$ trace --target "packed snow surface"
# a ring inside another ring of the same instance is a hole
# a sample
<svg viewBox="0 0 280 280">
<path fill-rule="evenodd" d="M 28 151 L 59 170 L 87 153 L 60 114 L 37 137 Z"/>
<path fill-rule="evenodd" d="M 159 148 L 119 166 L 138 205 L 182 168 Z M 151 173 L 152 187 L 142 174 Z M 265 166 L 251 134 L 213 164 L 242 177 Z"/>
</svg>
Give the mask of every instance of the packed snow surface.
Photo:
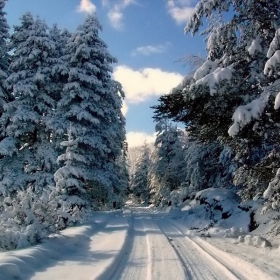
<svg viewBox="0 0 280 280">
<path fill-rule="evenodd" d="M 0 253 L 0 279 L 34 279 L 38 280 L 59 279 L 75 280 L 84 279 L 144 279 L 234 279 L 278 279 L 280 271 L 280 264 L 278 260 L 279 248 L 260 248 L 249 246 L 244 242 L 238 243 L 234 238 L 212 237 L 204 237 L 196 231 L 191 230 L 192 217 L 188 212 L 188 207 L 172 208 L 167 211 L 150 207 L 138 207 L 130 205 L 124 211 L 106 212 L 97 212 L 93 214 L 88 224 L 66 229 L 59 234 L 52 236 L 40 244 L 30 248 Z M 223 193 L 210 190 L 208 195 L 202 192 L 196 199 L 200 199 L 207 196 L 209 201 L 213 200 L 222 202 Z M 253 242 L 262 243 L 261 238 L 255 238 Z M 246 236 L 246 240 L 250 243 L 250 238 Z"/>
</svg>

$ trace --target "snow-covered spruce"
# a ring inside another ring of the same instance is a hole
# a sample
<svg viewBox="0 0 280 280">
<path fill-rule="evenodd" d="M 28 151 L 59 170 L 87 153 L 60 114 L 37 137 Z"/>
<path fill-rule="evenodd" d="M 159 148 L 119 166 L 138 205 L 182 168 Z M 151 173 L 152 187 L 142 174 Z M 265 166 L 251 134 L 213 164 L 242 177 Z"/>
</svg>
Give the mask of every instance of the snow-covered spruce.
<svg viewBox="0 0 280 280">
<path fill-rule="evenodd" d="M 122 198 L 128 186 L 128 176 L 125 163 L 126 153 L 124 118 L 121 112 L 122 101 L 124 94 L 119 83 L 111 79 L 112 68 L 110 64 L 116 61 L 108 52 L 106 45 L 97 35 L 101 27 L 95 16 L 89 16 L 72 37 L 67 30 L 60 31 L 55 25 L 50 31 L 45 23 L 38 18 L 34 20 L 31 14 L 27 13 L 21 17 L 21 25 L 16 26 L 10 41 L 10 47 L 13 51 L 9 75 L 6 82 L 11 98 L 6 97 L 1 115 L 0 167 L 1 171 L 0 184 L 0 247 L 7 249 L 18 248 L 35 243 L 49 234 L 74 223 L 83 221 L 85 205 L 95 208 L 118 206 L 122 204 Z M 57 157 L 59 162 L 64 162 L 64 166 L 59 167 L 56 161 Z M 3 30 L 7 27 L 3 18 Z M 66 132 L 71 126 L 71 133 Z"/>
<path fill-rule="evenodd" d="M 155 142 L 155 148 L 152 155 L 152 161 L 150 175 L 150 186 L 152 197 L 151 202 L 157 205 L 166 205 L 168 202 L 168 197 L 170 192 L 180 187 L 181 183 L 183 183 L 185 178 L 185 166 L 183 149 L 185 136 L 184 132 L 163 118 L 157 122 L 156 127 L 157 136 Z"/>
<path fill-rule="evenodd" d="M 68 132 L 68 140 L 61 143 L 62 146 L 66 148 L 66 152 L 58 157 L 58 162 L 62 162 L 63 166 L 56 171 L 54 175 L 56 186 L 51 195 L 52 200 L 52 204 L 56 204 L 55 208 L 57 212 L 58 222 L 58 228 L 61 229 L 73 224 L 78 221 L 81 222 L 87 206 L 85 183 L 86 179 L 84 171 L 86 164 L 86 159 L 81 155 L 76 152 L 78 145 L 78 139 L 73 139 L 71 129 L 71 125 Z"/>
<path fill-rule="evenodd" d="M 1 160 L 0 165 L 2 169 L 2 181 L 10 180 L 13 189 L 26 188 L 31 185 L 38 191 L 40 191 L 49 184 L 53 184 L 53 174 L 55 170 L 57 154 L 51 141 L 52 135 L 52 131 L 48 128 L 47 123 L 52 116 L 55 107 L 55 103 L 51 96 L 52 83 L 51 78 L 51 70 L 55 62 L 55 46 L 53 42 L 49 37 L 46 24 L 39 19 L 33 20 L 32 14 L 27 13 L 21 19 L 21 25 L 17 27 L 11 39 L 11 43 L 15 48 L 10 67 L 11 73 L 7 79 L 7 87 L 12 93 L 14 99 L 4 106 L 4 112 L 0 119 L 1 123 L 5 129 L 3 136 L 9 138 L 9 146 L 13 148 L 10 152 L 11 156 L 6 155 Z M 5 137 L 0 144 L 0 150 L 4 150 L 8 140 Z M 17 164 L 17 171 L 13 168 Z M 18 178 L 23 178 L 19 182 Z M 11 172 L 12 169 L 17 173 Z"/>
<path fill-rule="evenodd" d="M 84 176 L 88 197 L 91 201 L 93 206 L 98 208 L 103 205 L 110 205 L 119 203 L 123 192 L 127 185 L 121 177 L 120 172 L 119 160 L 122 155 L 125 148 L 124 142 L 125 140 L 124 119 L 121 112 L 122 100 L 124 96 L 121 85 L 111 78 L 112 68 L 110 64 L 115 63 L 116 59 L 109 54 L 106 44 L 99 38 L 98 33 L 102 28 L 95 15 L 89 15 L 84 22 L 71 37 L 66 43 L 63 60 L 67 63 L 68 71 L 67 82 L 64 84 L 61 95 L 61 99 L 58 103 L 56 113 L 59 117 L 62 130 L 66 132 L 71 122 L 71 132 L 73 137 L 77 142 L 76 153 L 85 158 L 84 171 Z"/>
<path fill-rule="evenodd" d="M 5 4 L 5 0 L 1 0 L 0 3 L 0 112 L 2 115 L 4 105 L 10 100 L 12 99 L 12 97 L 7 90 L 5 86 L 5 79 L 7 78 L 8 74 L 9 63 L 8 58 L 9 58 L 7 41 L 9 37 L 9 27 L 6 20 L 5 16 L 6 14 L 4 11 Z"/>
<path fill-rule="evenodd" d="M 149 147 L 147 143 L 145 142 L 143 146 L 142 145 L 139 151 L 140 155 L 139 156 L 136 160 L 135 166 L 135 170 L 131 175 L 130 188 L 132 192 L 136 197 L 140 198 L 141 202 L 147 203 L 150 199 L 150 182 L 149 175 L 150 177 L 149 171 L 151 167 L 151 152 Z"/>
</svg>

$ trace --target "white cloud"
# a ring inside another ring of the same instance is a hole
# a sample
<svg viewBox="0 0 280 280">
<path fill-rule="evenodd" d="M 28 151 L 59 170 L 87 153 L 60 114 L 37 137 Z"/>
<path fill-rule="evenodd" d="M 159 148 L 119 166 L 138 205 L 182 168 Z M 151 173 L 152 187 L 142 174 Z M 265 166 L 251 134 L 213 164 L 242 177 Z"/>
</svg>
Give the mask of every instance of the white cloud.
<svg viewBox="0 0 280 280">
<path fill-rule="evenodd" d="M 123 21 L 122 23 L 123 18 L 123 14 L 120 10 L 116 9 L 113 9 L 109 11 L 107 15 L 109 19 L 111 24 L 114 28 L 119 30 L 122 29 L 123 25 Z"/>
<path fill-rule="evenodd" d="M 192 1 L 190 0 L 168 0 L 167 8 L 168 12 L 171 16 L 178 24 L 185 23 L 189 20 L 194 10 L 194 9 L 192 6 Z"/>
<path fill-rule="evenodd" d="M 120 82 L 126 95 L 126 101 L 132 103 L 137 103 L 142 102 L 154 96 L 158 96 L 169 93 L 171 89 L 178 85 L 182 81 L 183 77 L 181 74 L 173 72 L 167 72 L 162 70 L 158 68 L 146 68 L 135 70 L 124 65 L 122 65 L 115 68 L 113 75 L 114 79 Z"/>
<path fill-rule="evenodd" d="M 96 6 L 90 1 L 92 0 L 81 0 L 80 4 L 78 8 L 79 11 L 82 12 L 90 14 L 92 14 L 96 12 Z"/>
<path fill-rule="evenodd" d="M 166 52 L 171 45 L 171 43 L 167 42 L 166 44 L 158 45 L 151 45 L 143 46 L 139 47 L 132 51 L 132 56 L 143 55 L 148 56 L 152 54 L 155 54 L 162 53 Z"/>
<path fill-rule="evenodd" d="M 114 0 L 102 0 L 102 5 L 109 8 L 107 15 L 111 24 L 114 28 L 119 30 L 123 28 L 123 24 L 124 14 L 123 12 L 129 5 L 137 3 L 136 2 L 136 0 L 118 0 L 120 1 Z"/>
<path fill-rule="evenodd" d="M 128 106 L 126 102 L 124 100 L 122 107 L 122 109 L 121 110 L 123 115 L 126 116 L 126 115 L 128 111 Z"/>
<path fill-rule="evenodd" d="M 156 133 L 152 134 L 148 134 L 144 132 L 130 132 L 125 136 L 127 137 L 128 147 L 130 148 L 139 146 L 143 145 L 145 140 L 146 140 L 147 143 L 154 143 L 154 142 L 156 138 Z"/>
</svg>

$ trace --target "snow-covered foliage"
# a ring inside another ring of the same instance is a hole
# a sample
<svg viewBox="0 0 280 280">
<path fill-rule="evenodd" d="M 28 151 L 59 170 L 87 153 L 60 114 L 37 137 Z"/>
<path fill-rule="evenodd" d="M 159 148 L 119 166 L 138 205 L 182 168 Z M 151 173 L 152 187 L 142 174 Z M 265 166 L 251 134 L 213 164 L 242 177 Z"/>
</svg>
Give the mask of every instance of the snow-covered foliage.
<svg viewBox="0 0 280 280">
<path fill-rule="evenodd" d="M 25 189 L 30 182 L 38 191 L 48 185 L 53 183 L 53 173 L 55 169 L 55 163 L 57 155 L 51 140 L 52 131 L 48 128 L 47 123 L 52 116 L 54 106 L 54 101 L 51 97 L 50 93 L 51 87 L 51 69 L 55 63 L 54 57 L 55 51 L 55 46 L 49 37 L 47 31 L 47 26 L 39 19 L 33 20 L 32 16 L 28 13 L 22 17 L 21 26 L 17 28 L 11 39 L 11 44 L 15 45 L 15 49 L 10 67 L 11 73 L 7 79 L 7 87 L 12 93 L 14 99 L 5 105 L 3 114 L 1 117 L 1 123 L 5 128 L 4 137 L 8 137 L 9 141 L 4 138 L 0 144 L 1 150 L 5 150 L 7 143 L 15 149 L 10 151 L 11 157 L 2 159 L 2 164 L 12 161 L 18 162 L 18 154 L 26 154 L 22 159 L 20 170 L 24 170 L 28 177 L 25 185 L 18 186 Z M 9 172 L 7 173 L 2 173 L 3 180 L 8 180 Z"/>
<path fill-rule="evenodd" d="M 185 202 L 181 207 L 183 214 L 183 218 L 184 223 L 199 232 L 214 234 L 221 236 L 220 237 L 237 237 L 241 234 L 247 233 L 249 229 L 250 219 L 249 214 L 251 213 L 245 211 L 238 207 L 240 202 L 240 198 L 236 194 L 234 190 L 230 190 L 223 188 L 209 188 L 204 190 L 197 192 L 195 196 Z M 230 228 L 239 226 L 239 229 L 229 230 Z M 242 230 L 239 230 L 241 226 Z"/>
<path fill-rule="evenodd" d="M 277 201 L 278 190 L 276 184 L 268 188 L 269 182 L 276 183 L 273 179 L 280 164 L 278 146 L 280 139 L 279 129 L 280 125 L 280 81 L 279 76 L 280 54 L 279 34 L 280 18 L 279 1 L 274 0 L 264 1 L 200 0 L 197 4 L 185 28 L 185 32 L 195 34 L 201 31 L 201 27 L 207 22 L 207 27 L 200 33 L 206 37 L 206 60 L 193 74 L 189 74 L 181 85 L 172 90 L 170 94 L 160 97 L 160 105 L 154 106 L 156 119 L 163 117 L 182 122 L 186 125 L 190 141 L 187 146 L 186 165 L 188 170 L 185 182 L 187 186 L 195 191 L 210 187 L 223 186 L 229 188 L 236 186 L 236 191 L 245 201 L 260 197 L 268 187 L 265 197 L 268 199 L 268 207 L 273 207 L 271 201 Z M 219 154 L 228 147 L 230 154 L 224 166 L 219 165 Z M 207 151 L 212 147 L 213 151 L 206 159 Z"/>
<path fill-rule="evenodd" d="M 230 67 L 226 68 L 217 67 L 217 63 L 208 60 L 194 73 L 194 78 L 196 81 L 195 83 L 191 85 L 190 90 L 192 90 L 195 86 L 204 85 L 208 86 L 209 87 L 210 95 L 212 96 L 217 93 L 216 85 L 223 81 L 229 81 L 231 80 L 234 69 Z"/>
<path fill-rule="evenodd" d="M 149 201 L 150 197 L 150 181 L 149 176 L 150 176 L 149 172 L 151 167 L 151 152 L 147 143 L 145 142 L 143 146 L 140 149 L 140 154 L 136 161 L 135 171 L 131 175 L 130 184 L 130 188 L 132 192 L 135 196 L 140 198 L 141 202 L 145 202 L 146 203 Z"/>
<path fill-rule="evenodd" d="M 248 51 L 251 56 L 255 55 L 257 52 L 262 53 L 263 49 L 262 50 L 261 42 L 259 37 L 258 37 L 254 39 L 253 39 L 249 47 L 248 46 Z"/>
<path fill-rule="evenodd" d="M 232 181 L 233 173 L 236 168 L 236 163 L 232 160 L 233 158 L 232 152 L 229 147 L 224 147 L 217 143 L 206 144 L 197 142 L 197 141 L 190 140 L 186 142 L 185 155 L 185 164 L 186 172 L 185 183 L 184 183 L 187 187 L 189 197 L 198 191 L 211 187 L 223 187 L 228 188 L 232 186 L 231 179 Z"/>
<path fill-rule="evenodd" d="M 76 33 L 74 33 L 68 41 L 65 47 L 65 54 L 64 59 L 67 63 L 68 71 L 68 78 L 62 90 L 61 99 L 58 104 L 56 113 L 62 121 L 62 131 L 66 131 L 71 122 L 71 132 L 74 138 L 77 142 L 77 153 L 85 158 L 84 170 L 84 178 L 89 191 L 93 200 L 101 204 L 108 203 L 112 204 L 123 191 L 125 187 L 120 181 L 118 173 L 119 169 L 117 160 L 122 154 L 125 139 L 124 120 L 121 110 L 124 95 L 120 84 L 111 79 L 112 68 L 110 64 L 115 63 L 116 59 L 109 54 L 106 44 L 99 38 L 98 33 L 102 28 L 95 15 L 87 17 L 83 25 L 79 26 Z"/>
<path fill-rule="evenodd" d="M 99 209 L 103 207 L 109 208 L 121 206 L 128 187 L 128 176 L 126 162 L 125 121 L 121 111 L 124 93 L 120 84 L 111 78 L 112 69 L 111 64 L 117 61 L 107 52 L 107 46 L 98 36 L 101 26 L 95 14 L 88 17 L 72 36 L 67 30 L 59 30 L 56 25 L 49 29 L 45 22 L 38 18 L 34 19 L 29 12 L 20 18 L 20 25 L 15 27 L 7 46 L 8 28 L 3 10 L 5 1 L 0 0 L 0 31 L 1 35 L 0 50 L 0 131 L 0 247 L 7 249 L 24 247 L 28 244 L 34 244 L 51 233 L 84 220 L 86 210 L 92 208 Z M 8 61 L 8 50 L 12 51 Z"/>
<path fill-rule="evenodd" d="M 1 0 L 0 3 L 0 112 L 2 115 L 4 105 L 12 98 L 11 96 L 6 89 L 5 84 L 5 79 L 7 78 L 9 65 L 8 58 L 9 58 L 8 51 L 7 41 L 9 37 L 9 27 L 6 20 L 5 15 L 4 9 L 6 0 Z"/>
<path fill-rule="evenodd" d="M 232 119 L 234 120 L 234 124 L 229 128 L 228 133 L 231 136 L 236 136 L 239 132 L 239 131 L 253 120 L 257 120 L 261 116 L 265 109 L 267 105 L 268 99 L 268 95 L 263 95 L 265 96 L 260 97 L 245 105 L 242 105 L 237 108 L 234 113 Z"/>
<path fill-rule="evenodd" d="M 50 189 L 45 189 L 43 193 L 39 195 L 35 193 L 33 189 L 30 187 L 27 189 L 5 197 L 1 197 L 0 204 L 0 247 L 6 249 L 22 248 L 32 244 L 36 244 L 43 238 L 47 237 L 50 232 L 55 232 L 58 230 L 56 210 L 49 198 L 51 192 Z"/>
<path fill-rule="evenodd" d="M 275 177 L 269 184 L 266 190 L 264 191 L 263 196 L 267 201 L 266 204 L 266 208 L 271 208 L 275 210 L 279 210 L 280 208 L 280 169 L 278 169 Z"/>
<path fill-rule="evenodd" d="M 171 191 L 179 188 L 184 181 L 185 177 L 184 146 L 185 135 L 183 131 L 164 119 L 159 121 L 156 125 L 157 136 L 155 142 L 155 148 L 152 154 L 152 160 L 150 176 L 150 186 L 152 197 L 152 202 L 157 205 L 159 204 L 164 205 L 168 203 L 168 196 Z"/>
<path fill-rule="evenodd" d="M 230 216 L 231 214 L 235 209 L 234 205 L 234 201 L 238 201 L 238 198 L 234 191 L 230 191 L 226 189 L 214 188 L 210 188 L 197 192 L 194 199 L 200 203 L 201 204 L 205 204 L 209 206 L 210 208 L 209 213 L 210 217 L 215 215 L 216 214 L 212 211 L 219 210 L 220 210 L 222 214 Z M 232 204 L 227 202 L 232 201 Z"/>
<path fill-rule="evenodd" d="M 53 191 L 52 195 L 57 202 L 56 210 L 60 221 L 60 228 L 64 228 L 68 225 L 74 224 L 72 222 L 80 221 L 87 203 L 85 199 L 85 177 L 84 168 L 86 163 L 86 159 L 81 155 L 76 152 L 78 144 L 77 139 L 73 139 L 71 129 L 71 125 L 68 132 L 68 140 L 61 143 L 62 146 L 67 148 L 66 149 L 65 153 L 59 156 L 57 160 L 63 163 L 63 166 L 61 167 L 55 172 L 54 177 L 56 184 L 55 190 Z"/>
<path fill-rule="evenodd" d="M 202 66 L 198 68 L 194 74 L 194 79 L 197 81 L 203 78 L 210 73 L 213 73 L 218 67 L 218 65 L 216 61 L 206 60 Z"/>
</svg>

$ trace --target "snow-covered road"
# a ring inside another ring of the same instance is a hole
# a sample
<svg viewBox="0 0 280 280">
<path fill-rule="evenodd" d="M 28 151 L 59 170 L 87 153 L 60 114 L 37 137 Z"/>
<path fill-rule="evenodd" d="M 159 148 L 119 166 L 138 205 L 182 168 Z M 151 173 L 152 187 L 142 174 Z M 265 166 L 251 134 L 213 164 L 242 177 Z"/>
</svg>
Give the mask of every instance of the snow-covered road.
<svg viewBox="0 0 280 280">
<path fill-rule="evenodd" d="M 172 219 L 165 213 L 153 212 L 148 208 L 135 207 L 123 212 L 97 213 L 94 217 L 91 225 L 67 229 L 60 235 L 55 236 L 39 245 L 32 248 L 10 252 L 0 253 L 0 279 L 32 279 L 36 280 L 61 279 L 75 280 L 82 279 L 106 279 L 110 280 L 115 279 L 143 280 L 156 279 L 252 279 L 274 279 L 269 275 L 267 275 L 251 263 L 241 259 L 235 255 L 230 254 L 215 247 L 202 238 L 185 234 L 186 231 L 179 221 Z"/>
</svg>

